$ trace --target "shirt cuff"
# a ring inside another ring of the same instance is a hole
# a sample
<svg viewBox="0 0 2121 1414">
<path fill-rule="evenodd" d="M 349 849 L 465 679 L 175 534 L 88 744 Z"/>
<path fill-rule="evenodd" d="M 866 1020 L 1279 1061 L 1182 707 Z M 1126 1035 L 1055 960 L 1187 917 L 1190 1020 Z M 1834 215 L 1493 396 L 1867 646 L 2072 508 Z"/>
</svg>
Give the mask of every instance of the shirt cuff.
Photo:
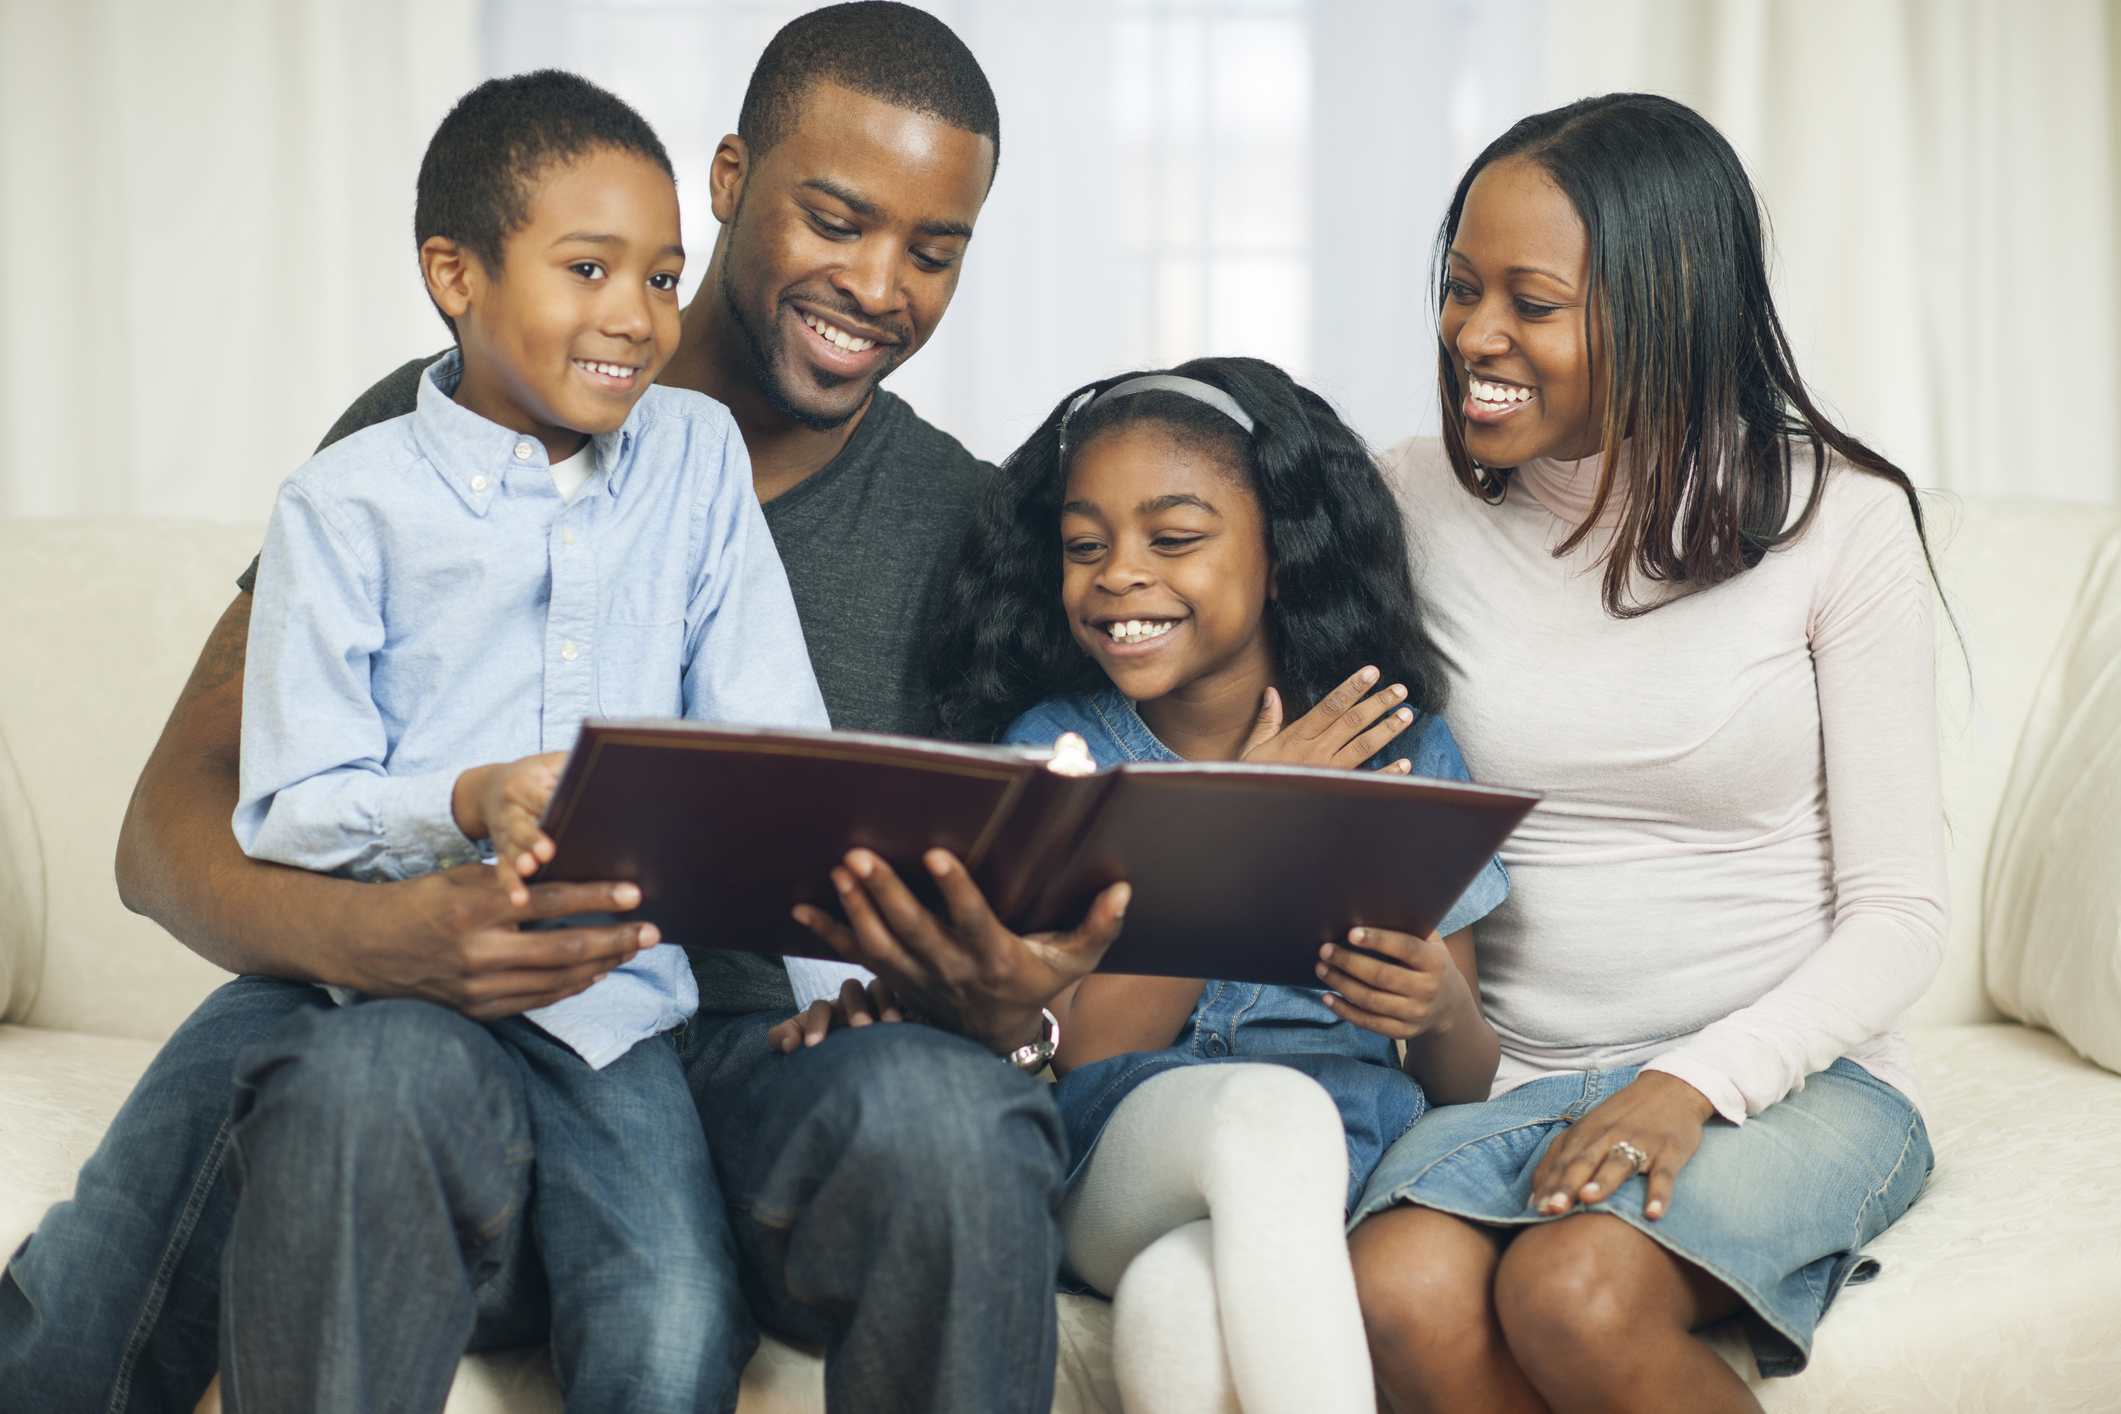
<svg viewBox="0 0 2121 1414">
<path fill-rule="evenodd" d="M 1734 1125 L 1742 1126 L 1748 1116 L 1745 1098 L 1733 1080 L 1681 1052 L 1656 1059 L 1645 1064 L 1641 1069 L 1668 1074 L 1690 1085 L 1706 1097 L 1721 1117 Z"/>
<path fill-rule="evenodd" d="M 455 823 L 452 797 L 459 772 L 444 771 L 391 779 L 376 820 L 382 843 L 381 873 L 396 878 L 409 878 L 477 860 L 484 855 L 480 845 L 466 837 Z"/>
</svg>

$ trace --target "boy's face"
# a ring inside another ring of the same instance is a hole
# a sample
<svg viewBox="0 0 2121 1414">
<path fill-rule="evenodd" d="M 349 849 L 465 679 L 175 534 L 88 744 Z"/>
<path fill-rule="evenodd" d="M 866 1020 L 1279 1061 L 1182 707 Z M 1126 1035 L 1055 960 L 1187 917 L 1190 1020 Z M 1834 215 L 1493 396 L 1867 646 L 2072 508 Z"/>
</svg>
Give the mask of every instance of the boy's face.
<svg viewBox="0 0 2121 1414">
<path fill-rule="evenodd" d="M 456 322 L 465 368 L 455 401 L 496 423 L 540 439 L 555 462 L 578 451 L 587 436 L 617 430 L 678 347 L 680 324 L 677 284 L 684 264 L 676 193 L 671 179 L 652 161 L 631 153 L 604 147 L 538 175 L 528 222 L 506 238 L 502 268 L 491 272 L 471 251 L 439 237 L 422 247 L 423 266 L 436 301 Z"/>
</svg>

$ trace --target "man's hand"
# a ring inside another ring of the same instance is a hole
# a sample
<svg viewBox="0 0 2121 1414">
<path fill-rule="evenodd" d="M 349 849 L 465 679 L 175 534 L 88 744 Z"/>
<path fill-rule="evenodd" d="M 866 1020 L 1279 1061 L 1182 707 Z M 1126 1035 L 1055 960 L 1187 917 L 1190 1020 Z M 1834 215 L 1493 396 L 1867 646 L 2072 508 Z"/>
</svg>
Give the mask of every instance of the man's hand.
<svg viewBox="0 0 2121 1414">
<path fill-rule="evenodd" d="M 555 752 L 470 769 L 460 774 L 452 793 L 452 811 L 458 828 L 470 839 L 490 838 L 497 854 L 496 865 L 512 904 L 520 907 L 528 904 L 529 894 L 524 882 L 552 859 L 556 846 L 539 826 L 539 819 L 557 784 L 567 754 Z"/>
<path fill-rule="evenodd" d="M 374 996 L 419 998 L 435 1002 L 482 1021 L 541 1007 L 580 992 L 660 939 L 654 924 L 632 922 L 525 932 L 522 923 L 581 914 L 625 912 L 640 905 L 640 889 L 632 883 L 551 883 L 522 888 L 523 901 L 515 902 L 494 868 L 468 865 L 398 883 L 361 886 L 377 907 L 362 952 L 342 958 L 336 980 Z"/>
<path fill-rule="evenodd" d="M 766 1038 L 771 1048 L 784 1054 L 820 1044 L 834 1027 L 864 1027 L 878 1022 L 897 1023 L 905 1018 L 892 995 L 888 984 L 881 978 L 872 979 L 866 987 L 852 978 L 846 980 L 837 999 L 819 999 L 803 1012 L 771 1027 Z"/>
<path fill-rule="evenodd" d="M 1118 934 L 1132 888 L 1121 882 L 1100 892 L 1080 926 L 1068 932 L 1019 936 L 999 923 L 961 863 L 946 850 L 928 850 L 922 861 L 944 896 L 951 920 L 943 924 L 920 903 L 879 855 L 857 848 L 831 874 L 849 923 L 843 924 L 816 908 L 798 905 L 794 916 L 847 958 L 885 976 L 899 1001 L 929 1020 L 1003 1054 L 1037 1039 L 1041 1011 L 1056 995 L 1094 969 Z"/>
<path fill-rule="evenodd" d="M 1267 688 L 1253 732 L 1242 753 L 1242 760 L 1255 763 L 1355 769 L 1384 749 L 1414 720 L 1412 710 L 1399 706 L 1408 694 L 1403 684 L 1394 684 L 1365 698 L 1364 694 L 1380 677 L 1377 668 L 1365 666 L 1295 722 L 1284 727 L 1282 704 L 1277 689 Z M 1388 772 L 1408 774 L 1412 764 L 1403 758 L 1382 768 Z"/>
</svg>

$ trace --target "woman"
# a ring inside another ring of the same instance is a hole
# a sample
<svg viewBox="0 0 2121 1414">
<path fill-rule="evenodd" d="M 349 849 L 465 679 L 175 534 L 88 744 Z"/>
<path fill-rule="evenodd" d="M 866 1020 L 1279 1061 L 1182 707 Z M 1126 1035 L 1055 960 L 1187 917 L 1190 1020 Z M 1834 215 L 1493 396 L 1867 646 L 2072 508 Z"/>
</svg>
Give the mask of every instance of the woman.
<svg viewBox="0 0 2121 1414">
<path fill-rule="evenodd" d="M 1442 441 L 1401 443 L 1384 460 L 1409 519 L 1419 589 L 1452 669 L 1453 723 L 1475 779 L 1540 786 L 1548 796 L 1504 853 L 1514 891 L 1478 931 L 1482 999 L 1503 1048 L 1493 1097 L 1430 1112 L 1385 1154 L 1357 1207 L 1351 1245 L 1380 1387 L 1395 1410 L 1756 1409 L 1746 1385 L 1691 1330 L 1742 1315 L 1764 1374 L 1800 1371 L 1818 1319 L 1841 1285 L 1868 1273 L 1857 1252 L 1915 1200 L 1932 1160 L 1900 1018 L 1931 981 L 1944 945 L 1945 885 L 1932 674 L 1931 585 L 1917 501 L 1905 475 L 1824 418 L 1805 392 L 1771 302 L 1758 204 L 1730 145 L 1690 109 L 1650 95 L 1613 95 L 1523 120 L 1481 154 L 1458 186 L 1439 239 Z"/>
</svg>

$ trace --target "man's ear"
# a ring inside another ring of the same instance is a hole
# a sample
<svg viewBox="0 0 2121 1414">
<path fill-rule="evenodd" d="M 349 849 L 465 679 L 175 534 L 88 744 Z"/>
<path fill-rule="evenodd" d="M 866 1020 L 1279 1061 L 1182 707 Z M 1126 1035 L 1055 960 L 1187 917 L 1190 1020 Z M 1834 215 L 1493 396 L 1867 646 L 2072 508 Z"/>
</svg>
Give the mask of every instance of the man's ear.
<svg viewBox="0 0 2121 1414">
<path fill-rule="evenodd" d="M 461 319 L 471 306 L 476 288 L 487 278 L 483 265 L 472 251 L 460 243 L 441 236 L 431 236 L 423 243 L 419 252 L 422 271 L 431 299 L 452 322 Z"/>
<path fill-rule="evenodd" d="M 726 228 L 731 224 L 741 199 L 744 186 L 751 169 L 751 156 L 744 140 L 736 134 L 727 134 L 720 140 L 710 166 L 709 179 L 711 211 L 716 221 Z"/>
</svg>

